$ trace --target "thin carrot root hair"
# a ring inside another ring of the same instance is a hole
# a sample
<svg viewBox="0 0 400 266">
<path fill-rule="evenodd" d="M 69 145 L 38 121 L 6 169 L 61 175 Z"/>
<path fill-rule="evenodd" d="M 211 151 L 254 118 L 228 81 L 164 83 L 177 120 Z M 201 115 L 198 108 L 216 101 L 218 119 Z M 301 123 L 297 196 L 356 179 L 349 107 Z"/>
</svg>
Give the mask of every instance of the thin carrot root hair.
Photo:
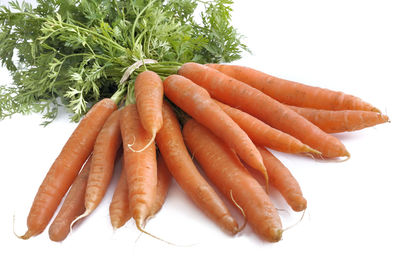
<svg viewBox="0 0 400 266">
<path fill-rule="evenodd" d="M 345 157 L 340 159 L 334 158 L 327 158 L 322 156 L 319 158 L 317 159 L 320 159 L 320 162 L 329 163 L 333 162 L 337 163 L 341 163 L 346 161 L 350 159 L 351 157 L 350 153 L 348 153 Z"/>
<path fill-rule="evenodd" d="M 230 197 L 235 206 L 239 209 L 244 219 L 244 223 L 238 228 L 237 233 L 239 233 L 246 227 L 248 220 L 243 208 L 237 203 L 233 196 L 233 193 L 231 189 L 230 191 Z"/>
<path fill-rule="evenodd" d="M 129 149 L 133 152 L 141 152 L 145 150 L 154 142 L 156 135 L 155 131 L 152 135 L 152 138 L 150 140 L 142 149 L 138 150 L 133 149 L 132 146 L 134 145 L 135 139 L 134 140 L 132 143 L 127 145 Z"/>
<path fill-rule="evenodd" d="M 284 232 L 298 225 L 303 219 L 305 215 L 306 210 L 305 208 L 299 220 L 293 224 L 281 230 Z"/>
<path fill-rule="evenodd" d="M 71 222 L 70 227 L 70 232 L 74 231 L 72 229 L 72 228 L 75 223 L 89 215 L 92 212 L 89 210 L 85 210 L 85 212 L 77 217 Z"/>
<path fill-rule="evenodd" d="M 179 247 L 186 247 L 193 246 L 193 244 L 189 245 L 184 245 L 173 243 L 171 242 L 154 235 L 149 232 L 145 230 L 144 229 L 142 224 L 140 223 L 136 223 L 136 226 L 140 232 L 145 234 L 149 236 L 165 243 L 171 245 Z M 140 233 L 136 241 L 138 240 L 141 235 Z"/>
</svg>

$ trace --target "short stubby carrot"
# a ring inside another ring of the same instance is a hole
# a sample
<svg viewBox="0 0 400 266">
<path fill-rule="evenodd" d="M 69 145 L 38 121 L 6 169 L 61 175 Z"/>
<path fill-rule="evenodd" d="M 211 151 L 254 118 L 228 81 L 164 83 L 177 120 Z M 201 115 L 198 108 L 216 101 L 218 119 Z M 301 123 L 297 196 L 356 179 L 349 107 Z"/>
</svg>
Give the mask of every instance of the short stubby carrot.
<svg viewBox="0 0 400 266">
<path fill-rule="evenodd" d="M 121 145 L 121 139 L 119 117 L 120 119 L 120 109 L 111 114 L 102 128 L 97 138 L 95 143 L 92 157 L 92 161 L 85 197 L 85 212 L 82 217 L 90 214 L 99 204 L 103 198 L 106 192 L 114 172 L 114 166 L 118 150 Z"/>
<path fill-rule="evenodd" d="M 123 143 L 124 168 L 125 170 L 129 193 L 129 203 L 131 215 L 135 221 L 138 229 L 142 231 L 145 223 L 151 214 L 152 207 L 155 199 L 157 183 L 157 173 L 156 150 L 154 142 L 141 152 L 133 152 L 130 147 L 133 143 L 142 147 L 151 141 L 152 135 L 143 128 L 137 110 L 136 104 L 127 104 L 121 111 L 120 122 L 121 132 Z"/>
<path fill-rule="evenodd" d="M 242 159 L 249 165 L 267 176 L 265 167 L 262 162 L 262 158 L 257 149 L 249 137 L 213 100 L 207 91 L 190 80 L 182 76 L 176 75 L 171 75 L 164 80 L 164 84 L 165 96 L 197 121 L 212 131 L 216 135 L 226 142 L 228 146 L 234 149 L 238 156 Z"/>
<path fill-rule="evenodd" d="M 36 195 L 29 213 L 27 221 L 28 231 L 20 238 L 26 239 L 39 234 L 44 230 L 53 216 L 59 204 L 67 191 L 78 174 L 82 166 L 92 151 L 98 134 L 107 119 L 118 107 L 113 100 L 106 98 L 95 104 L 80 122 L 64 146 L 62 150 L 50 168 Z"/>
<path fill-rule="evenodd" d="M 180 125 L 173 110 L 165 100 L 163 107 L 163 126 L 156 136 L 156 142 L 160 152 L 164 159 L 167 167 L 178 184 L 182 189 L 199 208 L 201 210 L 223 230 L 231 234 L 236 234 L 238 231 L 238 225 L 226 206 L 223 201 L 212 187 L 199 172 L 190 155 L 185 145 L 181 131 Z"/>
<path fill-rule="evenodd" d="M 152 138 L 151 141 L 154 141 L 156 134 L 162 126 L 162 106 L 164 90 L 163 89 L 163 83 L 161 79 L 155 72 L 149 71 L 144 71 L 137 76 L 135 80 L 134 86 L 135 96 L 137 108 L 143 128 L 148 132 L 152 134 Z M 138 147 L 134 149 L 145 149 L 146 147 Z"/>
<path fill-rule="evenodd" d="M 262 92 L 215 69 L 196 63 L 186 63 L 179 69 L 178 73 L 190 79 L 207 90 L 212 97 L 224 103 L 248 113 L 258 118 L 273 127 L 291 135 L 316 150 L 322 153 L 323 156 L 328 158 L 345 156 L 349 157 L 350 155 L 344 146 L 337 138 L 326 133 L 303 117 L 285 105 L 275 100 Z"/>
<path fill-rule="evenodd" d="M 87 161 L 82 169 L 72 184 L 70 190 L 69 190 L 59 211 L 49 228 L 49 236 L 52 241 L 63 241 L 67 237 L 70 232 L 70 228 L 71 224 L 75 218 L 84 213 L 85 209 L 84 201 L 87 182 L 89 175 L 92 156 Z"/>
<path fill-rule="evenodd" d="M 290 105 L 320 109 L 333 110 L 358 110 L 380 112 L 379 110 L 370 104 L 365 102 L 359 98 L 339 91 L 335 91 L 318 87 L 311 86 L 275 77 L 254 69 L 247 67 L 235 65 L 215 64 L 207 64 L 207 66 L 211 67 L 227 75 L 243 82 L 259 90 L 280 102 Z"/>
<path fill-rule="evenodd" d="M 124 168 L 123 168 L 114 191 L 111 202 L 109 206 L 109 211 L 110 219 L 113 229 L 117 229 L 121 227 L 132 217 L 130 212 L 129 203 L 129 194 L 125 171 L 124 172 Z"/>
<path fill-rule="evenodd" d="M 265 146 L 278 151 L 289 153 L 304 153 L 319 154 L 321 153 L 313 149 L 292 136 L 274 128 L 273 128 L 260 120 L 238 109 L 231 107 L 220 102 L 215 100 L 218 105 L 246 132 L 252 141 L 256 144 L 261 146 Z"/>
<path fill-rule="evenodd" d="M 275 242 L 280 240 L 283 232 L 280 218 L 268 195 L 258 182 L 249 173 L 235 153 L 210 131 L 206 128 L 193 120 L 189 120 L 184 126 L 183 130 L 183 134 L 185 141 L 191 152 L 199 163 L 207 176 L 227 198 L 235 201 L 237 205 L 242 208 L 246 216 L 248 222 L 260 237 L 269 241 Z"/>
<path fill-rule="evenodd" d="M 335 133 L 360 130 L 369 127 L 384 123 L 389 121 L 389 117 L 381 113 L 369 111 L 349 110 L 337 110 L 337 111 L 308 108 L 299 107 L 293 106 L 289 106 L 290 108 L 298 113 L 327 133 Z"/>
<path fill-rule="evenodd" d="M 266 166 L 270 179 L 270 184 L 276 188 L 277 188 L 288 204 L 294 211 L 301 211 L 305 210 L 307 206 L 307 202 L 302 193 L 300 186 L 287 167 L 277 158 L 270 152 L 266 148 L 258 147 L 259 150 L 263 158 L 264 163 Z"/>
</svg>

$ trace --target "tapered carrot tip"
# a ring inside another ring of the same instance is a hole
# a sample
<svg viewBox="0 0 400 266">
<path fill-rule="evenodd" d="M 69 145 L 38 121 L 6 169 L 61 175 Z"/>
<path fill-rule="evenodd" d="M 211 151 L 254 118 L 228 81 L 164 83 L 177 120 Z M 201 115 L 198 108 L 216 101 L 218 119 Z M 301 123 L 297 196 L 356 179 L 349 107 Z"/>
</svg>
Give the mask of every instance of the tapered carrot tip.
<svg viewBox="0 0 400 266">
<path fill-rule="evenodd" d="M 232 235 L 234 235 L 238 233 L 239 232 L 239 228 L 237 223 L 234 219 L 234 218 L 229 215 L 225 215 L 222 219 L 222 224 L 224 224 L 225 230 L 226 231 Z"/>
<path fill-rule="evenodd" d="M 33 236 L 34 234 L 32 231 L 28 230 L 25 234 L 21 236 L 16 234 L 14 231 L 15 236 L 21 239 L 26 240 Z"/>
<path fill-rule="evenodd" d="M 268 240 L 272 242 L 277 242 L 281 240 L 283 232 L 283 230 L 279 228 L 280 229 L 276 228 L 271 228 L 270 231 L 269 239 Z"/>
</svg>

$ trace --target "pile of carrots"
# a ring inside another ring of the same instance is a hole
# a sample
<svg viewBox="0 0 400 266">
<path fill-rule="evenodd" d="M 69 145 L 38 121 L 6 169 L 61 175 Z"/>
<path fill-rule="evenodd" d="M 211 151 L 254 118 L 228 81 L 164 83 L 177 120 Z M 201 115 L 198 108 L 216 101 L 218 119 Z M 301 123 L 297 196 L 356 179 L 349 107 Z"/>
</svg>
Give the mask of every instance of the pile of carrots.
<svg viewBox="0 0 400 266">
<path fill-rule="evenodd" d="M 158 212 L 165 201 L 172 178 L 203 212 L 225 232 L 234 235 L 242 229 L 230 213 L 225 202 L 214 189 L 210 182 L 235 206 L 241 210 L 248 223 L 260 238 L 273 242 L 280 241 L 283 232 L 281 220 L 268 194 L 269 185 L 276 187 L 293 211 L 305 211 L 307 204 L 299 184 L 289 171 L 268 149 L 295 154 L 307 154 L 316 159 L 333 158 L 349 158 L 350 154 L 340 140 L 329 133 L 358 130 L 386 122 L 390 119 L 376 108 L 356 97 L 339 92 L 306 85 L 277 78 L 250 68 L 231 65 L 186 63 L 180 67 L 178 73 L 162 80 L 155 72 L 145 71 L 139 74 L 134 81 L 134 97 L 121 106 L 111 99 L 104 99 L 94 105 L 80 122 L 51 167 L 36 195 L 27 220 L 28 231 L 19 238 L 27 239 L 43 232 L 51 221 L 59 204 L 66 195 L 62 206 L 49 227 L 49 238 L 54 241 L 64 241 L 75 222 L 89 215 L 102 201 L 114 172 L 114 164 L 122 149 L 123 168 L 109 207 L 110 220 L 113 228 L 120 228 L 132 217 L 139 231 L 147 233 L 144 228 L 147 220 Z M 200 174 L 193 157 L 205 174 Z"/>
</svg>

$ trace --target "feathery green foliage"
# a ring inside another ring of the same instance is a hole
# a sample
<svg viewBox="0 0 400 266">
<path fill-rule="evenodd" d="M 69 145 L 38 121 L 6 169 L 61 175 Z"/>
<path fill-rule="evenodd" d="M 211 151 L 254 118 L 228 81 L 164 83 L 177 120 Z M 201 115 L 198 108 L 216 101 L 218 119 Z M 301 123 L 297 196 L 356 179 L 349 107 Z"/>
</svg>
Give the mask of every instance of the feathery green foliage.
<svg viewBox="0 0 400 266">
<path fill-rule="evenodd" d="M 176 72 L 180 64 L 190 61 L 204 63 L 230 62 L 239 58 L 242 51 L 247 50 L 235 28 L 230 26 L 232 0 L 197 1 L 193 0 L 124 0 L 38 0 L 35 7 L 25 2 L 10 1 L 9 7 L 0 6 L 0 61 L 10 72 L 13 78 L 13 85 L 0 87 L 0 119 L 19 113 L 27 114 L 33 112 L 43 113 L 46 123 L 52 121 L 57 115 L 59 105 L 66 105 L 73 115 L 71 120 L 78 121 L 92 104 L 105 97 L 111 97 L 118 89 L 128 84 L 119 82 L 126 69 L 136 62 L 145 59 L 154 59 L 160 63 L 144 66 L 132 72 L 131 79 L 146 68 L 152 69 L 163 77 Z"/>
</svg>

